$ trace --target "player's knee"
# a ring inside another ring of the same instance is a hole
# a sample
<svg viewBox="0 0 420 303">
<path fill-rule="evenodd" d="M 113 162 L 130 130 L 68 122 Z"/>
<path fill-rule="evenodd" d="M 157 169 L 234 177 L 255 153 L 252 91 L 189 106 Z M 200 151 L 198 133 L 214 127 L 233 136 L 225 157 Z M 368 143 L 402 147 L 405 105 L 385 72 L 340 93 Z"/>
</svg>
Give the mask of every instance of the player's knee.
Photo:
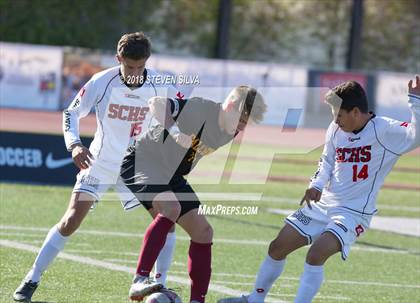
<svg viewBox="0 0 420 303">
<path fill-rule="evenodd" d="M 191 239 L 195 242 L 206 243 L 211 243 L 213 240 L 213 229 L 211 225 L 210 224 L 206 224 L 203 226 L 198 228 L 195 234 L 194 238 Z"/>
<path fill-rule="evenodd" d="M 286 249 L 286 245 L 283 244 L 281 240 L 277 239 L 276 239 L 272 241 L 269 246 L 268 253 L 272 258 L 277 260 L 281 260 L 286 258 L 288 254 L 288 250 Z"/>
<path fill-rule="evenodd" d="M 58 226 L 59 231 L 62 236 L 69 236 L 75 232 L 79 227 L 81 223 L 81 222 L 76 216 L 72 215 L 71 215 L 63 218 L 60 222 Z"/>
<path fill-rule="evenodd" d="M 306 263 L 310 264 L 311 265 L 323 265 L 328 257 L 323 254 L 323 253 L 312 246 L 309 250 L 306 257 Z"/>
<path fill-rule="evenodd" d="M 212 226 L 208 224 L 205 228 L 203 235 L 205 236 L 207 244 L 208 243 L 209 243 L 213 241 L 213 234 L 214 232 Z"/>
<path fill-rule="evenodd" d="M 160 211 L 162 215 L 174 222 L 179 218 L 181 211 L 181 207 L 179 203 L 177 202 L 169 202 Z"/>
<path fill-rule="evenodd" d="M 180 215 L 181 211 L 181 206 L 173 192 L 164 192 L 157 195 L 156 196 L 152 204 L 154 209 L 160 214 L 174 222 L 176 222 Z"/>
</svg>

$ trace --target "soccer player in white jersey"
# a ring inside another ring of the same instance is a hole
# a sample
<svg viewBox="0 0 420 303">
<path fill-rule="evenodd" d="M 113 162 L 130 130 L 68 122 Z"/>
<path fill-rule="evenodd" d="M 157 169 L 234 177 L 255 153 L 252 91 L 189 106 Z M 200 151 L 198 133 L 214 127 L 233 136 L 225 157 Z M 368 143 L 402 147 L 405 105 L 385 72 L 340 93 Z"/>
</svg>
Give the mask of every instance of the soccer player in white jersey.
<svg viewBox="0 0 420 303">
<path fill-rule="evenodd" d="M 136 199 L 119 179 L 120 166 L 125 153 L 130 143 L 134 139 L 148 128 L 151 118 L 147 101 L 152 97 L 167 94 L 168 87 L 157 86 L 146 80 L 157 76 L 155 72 L 144 67 L 151 53 L 151 47 L 149 39 L 141 32 L 122 35 L 118 43 L 116 57 L 120 65 L 95 74 L 80 91 L 63 115 L 63 130 L 66 147 L 72 154 L 73 161 L 80 170 L 70 200 L 67 210 L 57 225 L 51 228 L 31 269 L 13 295 L 14 301 L 30 302 L 33 294 L 39 283 L 42 274 L 53 261 L 59 252 L 62 251 L 68 239 L 78 228 L 92 206 L 111 186 L 115 186 L 117 191 L 121 196 L 124 208 L 129 209 L 139 203 Z M 166 244 L 156 263 L 157 281 L 164 284 L 166 279 L 166 273 L 171 262 L 175 239 L 175 233 L 173 228 L 167 238 Z M 97 130 L 89 149 L 82 145 L 79 135 L 79 119 L 88 115 L 92 108 L 96 108 Z M 150 209 L 150 214 L 155 217 L 154 209 Z"/>
<path fill-rule="evenodd" d="M 368 229 L 372 217 L 376 211 L 376 198 L 385 178 L 401 155 L 414 149 L 420 145 L 420 80 L 417 75 L 414 87 L 412 79 L 408 84 L 409 104 L 412 114 L 412 122 L 403 122 L 385 117 L 380 117 L 368 112 L 368 104 L 364 90 L 359 84 L 353 81 L 346 82 L 330 90 L 326 96 L 326 102 L 331 106 L 334 118 L 327 131 L 325 145 L 318 169 L 303 197 L 301 203 L 306 205 L 285 219 L 285 225 L 269 246 L 268 254 L 260 267 L 253 290 L 249 295 L 235 298 L 220 299 L 218 303 L 263 303 L 275 280 L 281 275 L 288 255 L 295 250 L 308 244 L 312 244 L 307 254 L 303 273 L 294 303 L 310 303 L 319 290 L 324 278 L 324 264 L 328 258 L 340 251 L 342 259 L 346 259 L 355 240 Z"/>
</svg>

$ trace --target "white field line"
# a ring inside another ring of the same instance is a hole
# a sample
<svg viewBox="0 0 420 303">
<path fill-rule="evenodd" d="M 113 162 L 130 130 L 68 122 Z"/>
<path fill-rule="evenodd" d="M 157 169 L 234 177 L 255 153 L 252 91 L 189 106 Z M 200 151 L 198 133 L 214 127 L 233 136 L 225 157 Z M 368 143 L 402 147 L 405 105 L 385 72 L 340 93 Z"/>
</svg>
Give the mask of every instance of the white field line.
<svg viewBox="0 0 420 303">
<path fill-rule="evenodd" d="M 101 260 L 103 260 L 103 261 L 116 263 L 129 264 L 135 264 L 138 262 L 135 259 L 131 260 L 120 259 L 110 258 L 106 258 Z M 69 251 L 67 250 L 66 250 L 67 252 Z M 173 267 L 173 264 L 172 265 Z"/>
<path fill-rule="evenodd" d="M 390 283 L 374 282 L 376 281 L 369 282 L 337 280 L 326 280 L 325 283 L 342 284 L 346 284 L 361 285 L 372 286 L 404 288 L 415 288 L 420 289 L 420 285 L 400 284 L 394 283 Z M 104 254 L 104 255 L 108 254 L 125 255 L 138 257 L 138 253 L 125 252 L 127 253 L 114 251 L 88 250 L 66 250 L 67 252 L 78 253 L 83 253 Z M 255 275 L 235 273 L 212 272 L 212 276 L 229 277 L 235 277 L 248 278 L 255 279 Z M 280 279 L 298 281 L 300 278 L 294 277 L 281 276 Z M 187 267 L 184 263 L 174 261 L 173 265 L 181 267 Z M 125 260 L 119 259 L 122 262 L 131 262 Z M 116 263 L 118 259 L 113 259 Z M 181 272 L 174 272 L 177 273 L 183 273 Z"/>
<path fill-rule="evenodd" d="M 346 301 L 350 301 L 351 299 L 351 298 L 340 296 L 325 296 L 320 293 L 314 298 L 319 299 L 328 300 L 332 300 L 337 301 L 335 300 Z M 277 297 L 289 297 L 293 298 L 297 295 L 295 294 L 289 294 L 275 293 L 271 293 L 270 291 L 270 296 Z"/>
<path fill-rule="evenodd" d="M 416 285 L 405 284 L 389 283 L 385 283 L 373 281 L 361 281 L 339 280 L 330 280 L 328 279 L 323 283 L 342 284 L 360 285 L 367 286 L 392 287 L 399 288 L 409 288 L 420 289 L 420 284 Z M 255 275 L 244 274 L 232 273 L 222 273 L 218 272 L 220 273 L 212 273 L 213 276 L 236 277 L 246 278 L 250 278 L 255 279 Z M 282 280 L 300 281 L 300 278 L 294 277 L 281 276 L 279 279 Z"/>
<path fill-rule="evenodd" d="M 219 202 L 226 201 L 246 202 L 255 201 L 261 201 L 263 196 L 262 192 L 250 192 L 246 193 L 242 192 L 231 192 L 227 193 L 223 192 L 196 192 L 195 194 L 199 197 L 200 201 L 221 201 Z M 119 203 L 121 198 L 128 200 L 132 198 L 132 193 L 119 193 L 117 196 L 115 192 L 108 192 L 101 196 L 101 202 L 112 203 Z M 188 197 L 188 195 L 185 196 Z"/>
<path fill-rule="evenodd" d="M 60 253 L 58 257 L 60 258 L 77 262 L 84 264 L 92 265 L 111 270 L 131 273 L 135 270 L 128 267 L 86 257 L 64 253 Z M 420 285 L 395 284 L 376 282 L 367 282 L 339 280 L 326 280 L 325 283 L 347 284 L 371 286 L 406 288 L 415 288 L 419 289 Z M 218 284 L 226 284 L 235 285 L 252 286 L 254 283 L 243 283 L 224 281 L 213 281 L 209 288 L 210 290 L 228 295 L 235 296 L 241 295 L 242 291 L 237 291 Z M 39 248 L 21 243 L 7 240 L 0 240 L 0 246 L 3 246 L 36 253 L 39 249 Z M 240 276 L 242 277 L 255 279 L 255 275 L 246 275 L 234 273 L 235 274 L 223 273 L 212 273 L 213 276 L 236 277 Z M 340 296 L 325 296 L 320 294 L 316 297 L 320 299 L 347 301 L 351 298 Z M 175 282 L 186 285 L 190 283 L 188 279 L 170 275 L 168 278 L 169 281 Z M 287 294 L 273 293 L 269 296 L 276 297 L 294 297 L 294 294 Z M 299 281 L 299 278 L 289 277 L 282 277 L 281 280 Z M 279 301 L 271 298 L 266 300 L 268 302 L 286 302 L 284 301 Z M 294 287 L 288 284 L 282 284 L 282 287 Z M 175 273 L 185 274 L 186 273 L 177 271 Z M 183 264 L 180 262 L 175 262 L 179 265 Z"/>
<path fill-rule="evenodd" d="M 102 236 L 112 236 L 121 237 L 138 238 L 142 238 L 144 234 L 142 233 L 137 233 L 115 232 L 108 231 L 90 230 L 78 230 L 76 234 L 82 234 Z M 268 245 L 269 243 L 268 241 L 252 240 L 243 240 L 229 239 L 217 238 L 212 242 L 217 243 L 235 244 L 252 245 Z M 51 228 L 37 227 L 24 227 L 18 226 L 0 225 L 0 230 L 12 230 L 31 231 L 48 232 Z M 177 240 L 186 241 L 190 241 L 190 237 L 180 236 L 177 235 Z"/>
<path fill-rule="evenodd" d="M 103 268 L 110 270 L 124 272 L 134 274 L 135 270 L 133 268 L 125 266 L 86 257 L 65 253 L 61 253 L 56 257 L 63 259 L 72 261 L 84 264 L 95 266 Z M 39 248 L 34 246 L 21 243 L 13 241 L 5 240 L 0 239 L 0 246 L 4 246 L 7 247 L 31 252 L 36 253 L 39 251 Z M 218 285 L 210 284 L 209 290 L 231 296 L 240 296 L 241 292 L 230 288 Z M 170 275 L 167 280 L 170 281 L 185 285 L 190 285 L 189 279 L 179 277 Z M 283 303 L 286 301 L 281 301 L 273 299 L 268 299 L 267 302 L 274 302 Z"/>
<path fill-rule="evenodd" d="M 33 234 L 23 233 L 5 232 L 0 232 L 0 236 L 10 236 L 17 237 L 34 238 L 41 238 L 39 239 L 45 238 L 45 235 L 41 234 Z"/>
<path fill-rule="evenodd" d="M 77 231 L 78 234 L 84 234 L 102 236 L 113 236 L 120 237 L 139 238 L 143 237 L 143 234 L 139 233 L 111 232 L 107 231 L 89 230 L 82 230 Z M 213 242 L 217 244 L 219 243 L 230 244 L 252 245 L 259 246 L 268 246 L 271 241 L 251 240 L 239 240 L 231 239 L 215 238 Z M 364 247 L 356 244 L 352 248 L 352 250 L 377 253 L 392 254 L 410 254 L 410 252 L 401 250 L 391 249 Z M 34 231 L 43 232 L 47 233 L 51 228 L 30 227 L 12 226 L 4 225 L 0 225 L 0 230 L 11 230 Z M 85 253 L 100 254 L 105 253 L 109 254 L 126 255 L 138 255 L 133 253 L 127 253 L 111 251 L 93 250 L 79 250 L 69 249 L 68 252 L 77 253 Z M 190 241 L 189 237 L 181 236 L 176 235 L 177 240 L 186 241 Z M 7 231 L 3 233 L 6 235 Z"/>
<path fill-rule="evenodd" d="M 128 233 L 120 232 L 113 232 L 93 230 L 78 230 L 77 233 L 81 234 L 124 237 L 135 238 L 137 237 L 142 238 L 143 234 Z M 387 254 L 399 254 L 406 255 L 411 253 L 409 251 L 394 249 L 389 249 L 369 247 L 364 247 L 356 244 L 352 248 L 352 250 L 362 251 L 369 252 L 377 252 Z M 253 240 L 245 240 L 223 239 L 217 238 L 212 242 L 217 243 L 233 244 L 252 245 L 259 245 L 268 246 L 270 243 L 270 241 Z M 17 230 L 28 231 L 47 232 L 51 229 L 42 227 L 24 227 L 20 226 L 0 225 L 0 230 Z M 104 253 L 122 255 L 128 255 L 130 256 L 138 254 L 133 253 L 127 253 L 115 251 L 91 250 L 81 250 L 69 249 L 65 251 L 76 253 L 82 253 L 100 254 Z M 14 233 L 2 232 L 3 235 L 11 235 L 24 236 L 25 234 Z M 186 241 L 190 241 L 189 237 L 177 236 L 177 240 Z"/>
</svg>

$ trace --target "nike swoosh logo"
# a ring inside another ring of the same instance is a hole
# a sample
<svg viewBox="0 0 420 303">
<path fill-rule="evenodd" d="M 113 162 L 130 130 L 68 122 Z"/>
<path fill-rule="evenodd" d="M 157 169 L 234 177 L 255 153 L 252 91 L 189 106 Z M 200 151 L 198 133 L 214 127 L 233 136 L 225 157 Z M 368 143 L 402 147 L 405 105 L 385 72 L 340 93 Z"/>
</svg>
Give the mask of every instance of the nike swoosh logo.
<svg viewBox="0 0 420 303">
<path fill-rule="evenodd" d="M 47 168 L 52 169 L 56 169 L 67 165 L 73 162 L 72 158 L 68 158 L 56 160 L 52 158 L 52 153 L 49 153 L 47 156 L 45 164 Z"/>
</svg>

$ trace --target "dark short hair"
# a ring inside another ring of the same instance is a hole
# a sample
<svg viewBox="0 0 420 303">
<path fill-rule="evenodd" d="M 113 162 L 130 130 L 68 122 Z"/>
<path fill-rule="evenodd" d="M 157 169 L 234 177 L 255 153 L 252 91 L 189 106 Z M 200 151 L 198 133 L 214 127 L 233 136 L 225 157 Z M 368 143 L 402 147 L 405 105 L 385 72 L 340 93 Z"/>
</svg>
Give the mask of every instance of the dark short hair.
<svg viewBox="0 0 420 303">
<path fill-rule="evenodd" d="M 333 106 L 337 106 L 341 101 L 340 109 L 346 110 L 348 112 L 356 107 L 363 113 L 368 113 L 368 101 L 365 92 L 363 88 L 358 82 L 354 81 L 347 81 L 340 84 L 332 89 L 326 94 L 325 101 L 329 104 Z"/>
<path fill-rule="evenodd" d="M 136 32 L 132 33 L 124 34 L 120 39 L 117 46 L 117 54 L 122 57 L 137 60 L 146 58 L 150 57 L 151 51 L 151 44 L 149 38 L 142 32 Z"/>
</svg>

